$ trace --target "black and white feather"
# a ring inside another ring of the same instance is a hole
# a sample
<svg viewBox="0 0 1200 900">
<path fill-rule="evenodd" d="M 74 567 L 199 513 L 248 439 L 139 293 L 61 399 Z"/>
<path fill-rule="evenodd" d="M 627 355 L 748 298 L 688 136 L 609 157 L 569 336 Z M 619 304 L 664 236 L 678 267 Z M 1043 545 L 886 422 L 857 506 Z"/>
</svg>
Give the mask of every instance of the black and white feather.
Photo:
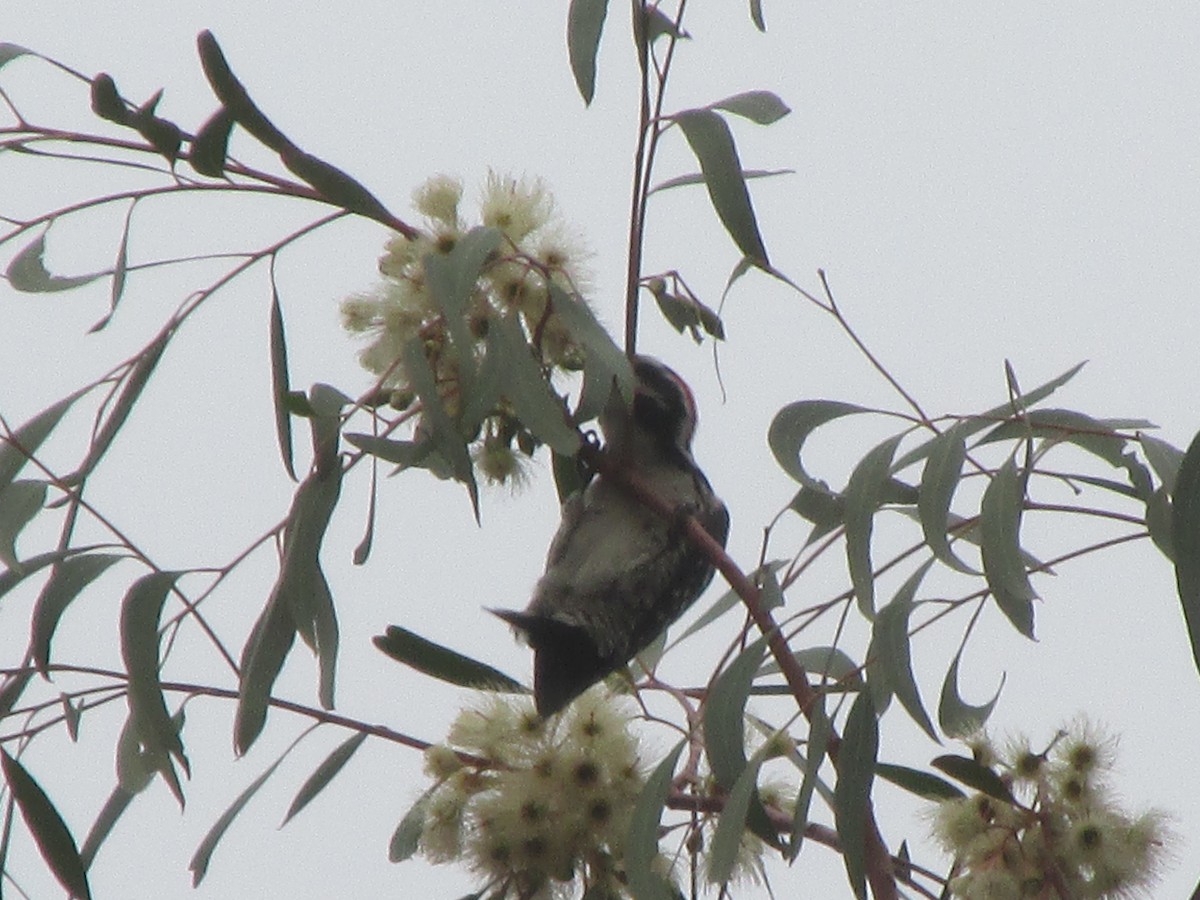
<svg viewBox="0 0 1200 900">
<path fill-rule="evenodd" d="M 494 611 L 524 634 L 535 653 L 534 688 L 537 711 L 544 717 L 559 711 L 590 686 L 631 660 L 692 604 L 712 579 L 713 567 L 705 555 L 684 534 L 680 521 L 671 522 L 654 512 L 600 473 L 579 493 L 572 495 L 562 507 L 562 522 L 550 546 L 545 570 L 525 611 Z M 632 405 L 612 401 L 600 417 L 607 455 L 613 464 L 633 470 L 654 492 L 684 514 L 693 513 L 712 537 L 724 546 L 729 528 L 728 512 L 691 456 L 691 443 L 698 419 L 691 391 L 675 372 L 656 360 L 639 356 L 633 360 L 636 383 Z"/>
</svg>

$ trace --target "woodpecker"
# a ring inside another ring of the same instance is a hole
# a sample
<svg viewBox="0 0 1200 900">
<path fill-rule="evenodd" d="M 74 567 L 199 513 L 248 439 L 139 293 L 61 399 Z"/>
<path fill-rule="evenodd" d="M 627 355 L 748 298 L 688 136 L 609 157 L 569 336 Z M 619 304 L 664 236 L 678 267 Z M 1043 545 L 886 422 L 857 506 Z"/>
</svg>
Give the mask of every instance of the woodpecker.
<svg viewBox="0 0 1200 900">
<path fill-rule="evenodd" d="M 694 515 L 717 542 L 725 546 L 730 516 L 691 454 L 691 442 L 698 422 L 693 392 L 675 372 L 655 359 L 637 356 L 632 360 L 635 382 L 632 404 L 626 405 L 616 392 L 598 419 L 605 440 L 604 451 L 612 466 L 626 469 L 678 511 L 674 522 L 651 510 L 613 479 L 601 473 L 563 503 L 561 524 L 549 548 L 545 571 L 534 589 L 532 600 L 524 611 L 492 610 L 522 634 L 534 651 L 534 694 L 537 711 L 543 718 L 561 710 L 582 692 L 635 657 L 694 602 L 713 577 L 713 564 L 687 537 L 682 526 L 685 515 Z"/>
</svg>

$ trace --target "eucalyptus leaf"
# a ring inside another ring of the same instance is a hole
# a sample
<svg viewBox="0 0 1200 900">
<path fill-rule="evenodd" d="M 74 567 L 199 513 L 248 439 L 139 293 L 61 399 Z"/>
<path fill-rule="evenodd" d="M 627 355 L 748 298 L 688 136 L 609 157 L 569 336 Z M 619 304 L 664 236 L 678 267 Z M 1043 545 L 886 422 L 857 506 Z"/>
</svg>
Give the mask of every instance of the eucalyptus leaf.
<svg viewBox="0 0 1200 900">
<path fill-rule="evenodd" d="M 88 553 L 70 556 L 56 563 L 35 604 L 31 619 L 30 656 L 38 670 L 45 677 L 49 677 L 50 648 L 52 640 L 61 619 L 67 608 L 82 592 L 90 584 L 111 566 L 127 557 L 117 554 Z"/>
<path fill-rule="evenodd" d="M 962 468 L 966 458 L 966 448 L 961 429 L 956 427 L 948 430 L 933 440 L 919 486 L 918 509 L 923 534 L 930 549 L 939 561 L 958 572 L 976 576 L 979 572 L 961 560 L 952 550 L 949 540 L 949 516 L 951 503 L 962 476 Z"/>
<path fill-rule="evenodd" d="M 869 806 L 877 758 L 879 737 L 878 722 L 869 691 L 858 694 L 847 718 L 838 759 L 834 811 L 836 828 L 850 885 L 859 900 L 866 899 L 866 844 L 868 832 Z"/>
<path fill-rule="evenodd" d="M 46 232 L 44 231 L 11 259 L 6 271 L 6 277 L 12 289 L 27 293 L 48 293 L 70 290 L 87 284 L 113 274 L 110 270 L 75 276 L 61 276 L 50 273 L 45 266 L 44 260 Z"/>
<path fill-rule="evenodd" d="M 809 475 L 801 460 L 801 453 L 805 442 L 813 432 L 822 425 L 841 417 L 868 412 L 872 410 L 854 404 L 828 400 L 803 400 L 784 406 L 774 417 L 768 431 L 768 444 L 779 466 L 794 479 L 807 487 L 827 494 L 831 493 L 826 483 Z"/>
<path fill-rule="evenodd" d="M 366 732 L 360 732 L 347 739 L 330 753 L 304 783 L 295 796 L 282 822 L 281 828 L 311 802 L 336 776 L 349 761 L 368 736 Z"/>
<path fill-rule="evenodd" d="M 754 90 L 734 95 L 710 104 L 708 108 L 722 110 L 743 117 L 761 125 L 769 125 L 788 115 L 792 111 L 775 93 L 763 90 Z"/>
<path fill-rule="evenodd" d="M 1173 494 L 1171 533 L 1177 588 L 1195 664 L 1200 670 L 1200 434 L 1196 435 L 1187 449 L 1179 469 Z"/>
<path fill-rule="evenodd" d="M 1024 481 L 1011 458 L 993 477 L 982 498 L 980 517 L 981 551 L 985 577 L 1000 609 L 1020 633 L 1030 639 L 1034 638 L 1034 614 L 1032 602 L 1037 596 L 1030 583 L 1019 541 L 1020 525 L 1024 502 Z"/>
<path fill-rule="evenodd" d="M 884 502 L 884 488 L 888 481 L 892 459 L 903 435 L 895 435 L 870 450 L 855 467 L 850 476 L 845 493 L 846 552 L 849 572 L 860 612 L 868 619 L 874 618 L 874 575 L 870 549 L 874 515 Z"/>
<path fill-rule="evenodd" d="M 660 820 L 670 789 L 675 766 L 687 741 L 680 741 L 657 765 L 646 782 L 638 798 L 631 816 L 625 854 L 625 866 L 628 888 L 634 900 L 675 900 L 675 889 L 654 869 L 654 862 L 658 855 Z"/>
<path fill-rule="evenodd" d="M 393 863 L 405 861 L 415 855 L 419 847 L 419 840 L 424 828 L 431 796 L 436 788 L 430 788 L 416 801 L 403 818 L 395 830 L 389 843 L 388 860 Z"/>
<path fill-rule="evenodd" d="M 966 703 L 960 695 L 958 683 L 959 668 L 964 647 L 960 647 L 950 665 L 944 679 L 940 697 L 938 714 L 939 724 L 943 733 L 952 737 L 964 737 L 980 730 L 986 722 L 999 698 L 1006 676 L 1002 675 L 1000 683 L 994 696 L 987 703 L 977 706 Z"/>
<path fill-rule="evenodd" d="M 384 635 L 377 636 L 372 640 L 376 647 L 391 658 L 439 680 L 468 688 L 515 693 L 527 693 L 527 689 L 514 679 L 494 668 L 429 640 L 399 626 L 390 625 Z"/>
<path fill-rule="evenodd" d="M 568 26 L 567 37 L 570 66 L 578 90 L 585 103 L 590 105 L 594 97 L 596 72 L 596 59 L 608 7 L 608 0 L 571 0 L 568 10 Z"/>
<path fill-rule="evenodd" d="M 45 481 L 19 480 L 0 488 L 0 560 L 8 569 L 13 570 L 20 568 L 16 547 L 16 542 L 22 530 L 34 519 L 44 506 L 48 485 Z"/>
</svg>

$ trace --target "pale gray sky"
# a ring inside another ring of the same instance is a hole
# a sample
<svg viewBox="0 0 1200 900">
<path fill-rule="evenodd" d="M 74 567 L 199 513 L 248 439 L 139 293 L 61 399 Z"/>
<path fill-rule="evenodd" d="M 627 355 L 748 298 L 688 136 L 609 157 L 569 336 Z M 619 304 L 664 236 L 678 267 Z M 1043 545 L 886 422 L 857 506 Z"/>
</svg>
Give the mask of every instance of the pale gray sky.
<svg viewBox="0 0 1200 900">
<path fill-rule="evenodd" d="M 734 124 L 745 166 L 795 168 L 796 175 L 751 186 L 772 261 L 809 289 L 823 266 L 843 307 L 871 348 L 931 413 L 973 412 L 1003 400 L 1006 357 L 1028 388 L 1087 358 L 1091 363 L 1054 402 L 1100 416 L 1145 416 L 1182 447 L 1200 425 L 1196 402 L 1200 217 L 1200 73 L 1200 8 L 1193 3 L 765 3 L 768 33 L 754 32 L 742 0 L 689 6 L 690 43 L 680 48 L 669 107 L 695 106 L 755 87 L 776 91 L 795 112 L 771 128 Z M 88 72 L 109 71 L 132 99 L 166 86 L 161 112 L 194 127 L 216 107 L 195 59 L 194 34 L 210 27 L 260 106 L 301 146 L 352 172 L 404 217 L 411 189 L 430 174 L 448 171 L 478 185 L 489 167 L 547 178 L 565 216 L 594 252 L 594 305 L 611 326 L 619 326 L 635 93 L 624 4 L 612 4 L 593 109 L 583 110 L 566 66 L 564 10 L 521 4 L 314 3 L 9 0 L 0 7 L 0 35 Z M 1132 803 L 1161 806 L 1177 816 L 1179 862 L 1154 896 L 1184 897 L 1199 877 L 1200 790 L 1195 781 L 1200 692 L 1166 560 L 1142 542 L 1039 580 L 1038 644 L 1021 640 L 995 615 L 966 652 L 963 691 L 980 703 L 1008 673 L 993 726 L 1039 739 L 1082 710 L 1121 734 L 1119 791 Z M 460 490 L 413 473 L 383 483 L 375 555 L 363 569 L 348 564 L 362 527 L 366 482 L 351 478 L 324 555 L 343 621 L 340 709 L 432 740 L 440 737 L 461 696 L 382 659 L 367 640 L 395 621 L 527 678 L 530 657 L 481 606 L 523 606 L 557 518 L 546 467 L 522 496 L 486 495 L 480 531 Z M 92 493 L 165 566 L 223 562 L 285 512 L 291 492 L 274 455 L 266 377 L 266 280 L 261 272 L 214 301 L 178 340 Z M 730 551 L 748 568 L 756 561 L 762 528 L 794 489 L 766 451 L 765 428 L 782 404 L 822 396 L 877 406 L 899 403 L 827 319 L 776 284 L 752 275 L 735 287 L 725 311 L 724 406 L 707 353 L 647 318 L 640 347 L 667 359 L 694 383 L 703 411 L 696 453 L 734 513 Z M 343 735 L 329 732 L 303 744 L 230 831 L 196 897 L 458 896 L 475 883 L 462 871 L 386 863 L 387 837 L 422 785 L 418 754 L 369 741 L 327 794 L 280 833 L 274 829 L 297 786 Z M 108 287 L 37 297 L 0 293 L 0 412 L 18 422 L 131 353 L 202 276 L 197 269 L 133 280 L 116 320 L 102 335 L 83 334 L 104 310 Z M 141 797 L 98 858 L 92 877 L 96 897 L 187 896 L 187 860 L 211 823 L 299 729 L 279 714 L 246 760 L 229 761 L 230 706 L 199 700 L 189 706 L 188 734 L 195 770 L 183 819 L 160 784 Z M 280 275 L 295 386 L 326 380 L 353 394 L 369 385 L 337 323 L 337 300 L 372 283 L 384 230 L 354 223 L 333 229 L 283 256 Z M 279 204 L 177 203 L 139 210 L 130 259 L 188 250 L 247 248 L 304 214 Z M 667 194 L 653 212 L 646 270 L 676 268 L 714 305 L 737 255 L 699 192 Z M 51 737 L 27 758 L 81 835 L 111 786 L 107 749 L 123 714 L 89 716 L 79 745 Z M 130 572 L 107 579 L 101 592 L 65 620 L 60 656 L 114 664 L 116 605 Z M 0 211 L 25 213 L 88 189 L 93 172 L 0 161 Z M 2 83 L 35 119 L 48 124 L 86 109 L 86 95 L 45 66 L 23 59 L 3 70 Z M 111 264 L 120 219 L 98 217 L 51 234 L 50 265 L 71 273 Z M 773 870 L 778 896 L 848 896 L 837 857 L 811 846 L 792 870 Z M 883 432 L 845 429 L 813 448 L 812 467 L 836 484 Z M 231 629 L 257 615 L 272 573 L 264 557 L 214 603 Z M 885 759 L 921 767 L 940 752 L 891 710 L 883 724 Z M 931 706 L 960 625 L 915 642 L 922 690 Z M 889 841 L 923 834 L 914 804 L 881 786 L 878 801 Z M 837 593 L 844 583 L 833 567 L 789 598 L 797 607 Z M 293 696 L 312 699 L 313 667 L 299 652 L 281 682 Z M 0 604 L 0 630 L 23 637 L 30 596 Z M 1029 549 L 1047 556 L 1067 542 L 1030 516 Z M 662 174 L 692 168 L 678 140 L 665 142 Z M 712 663 L 699 642 L 690 668 L 675 660 L 682 677 L 701 677 Z M 53 890 L 27 865 L 33 896 Z M 778 553 L 802 532 L 785 526 Z"/>
</svg>

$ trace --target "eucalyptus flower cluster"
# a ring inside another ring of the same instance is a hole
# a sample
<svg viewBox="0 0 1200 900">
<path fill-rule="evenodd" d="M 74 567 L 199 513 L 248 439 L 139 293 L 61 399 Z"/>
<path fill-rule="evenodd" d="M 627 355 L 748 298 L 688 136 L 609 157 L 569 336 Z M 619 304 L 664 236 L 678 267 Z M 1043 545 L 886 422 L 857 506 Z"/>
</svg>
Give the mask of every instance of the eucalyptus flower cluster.
<svg viewBox="0 0 1200 900">
<path fill-rule="evenodd" d="M 999 774 L 1004 789 L 942 802 L 934 817 L 934 835 L 957 860 L 957 873 L 950 885 L 953 897 L 983 900 L 1124 898 L 1143 895 L 1159 873 L 1170 837 L 1164 814 L 1152 810 L 1133 815 L 1120 808 L 1109 780 L 1115 757 L 1115 741 L 1082 719 L 1060 730 L 1048 748 L 1039 751 L 1022 738 L 999 748 L 985 733 L 968 740 L 977 763 Z"/>
<path fill-rule="evenodd" d="M 493 695 L 481 705 L 458 714 L 445 743 L 427 750 L 426 770 L 436 783 L 428 796 L 419 849 L 432 862 L 464 861 L 485 879 L 487 896 L 527 899 L 567 896 L 581 885 L 587 896 L 624 897 L 620 873 L 631 814 L 645 781 L 636 737 L 630 729 L 631 715 L 621 702 L 602 685 L 581 696 L 565 713 L 546 719 L 538 717 L 528 699 Z"/>
<path fill-rule="evenodd" d="M 578 298 L 586 287 L 585 254 L 557 216 L 553 198 L 542 180 L 512 177 L 491 172 L 483 187 L 475 221 L 463 216 L 463 181 L 444 175 L 432 177 L 414 191 L 413 202 L 425 222 L 413 237 L 398 234 L 389 239 L 379 260 L 380 281 L 372 290 L 347 297 L 340 306 L 344 329 L 366 340 L 358 358 L 394 407 L 407 409 L 417 396 L 410 346 L 418 345 L 442 405 L 453 419 L 461 414 L 464 401 L 461 376 L 467 355 L 473 368 L 487 353 L 489 329 L 502 318 L 517 326 L 546 372 L 580 370 L 584 353 L 553 308 L 551 286 Z M 496 482 L 520 480 L 522 458 L 531 455 L 534 445 L 502 398 L 479 420 L 474 449 L 475 462 L 485 477 Z M 447 297 L 436 295 L 429 273 L 430 259 L 449 258 L 464 239 L 477 228 L 493 229 L 500 235 L 495 250 L 488 255 L 454 322 L 447 312 Z"/>
</svg>

